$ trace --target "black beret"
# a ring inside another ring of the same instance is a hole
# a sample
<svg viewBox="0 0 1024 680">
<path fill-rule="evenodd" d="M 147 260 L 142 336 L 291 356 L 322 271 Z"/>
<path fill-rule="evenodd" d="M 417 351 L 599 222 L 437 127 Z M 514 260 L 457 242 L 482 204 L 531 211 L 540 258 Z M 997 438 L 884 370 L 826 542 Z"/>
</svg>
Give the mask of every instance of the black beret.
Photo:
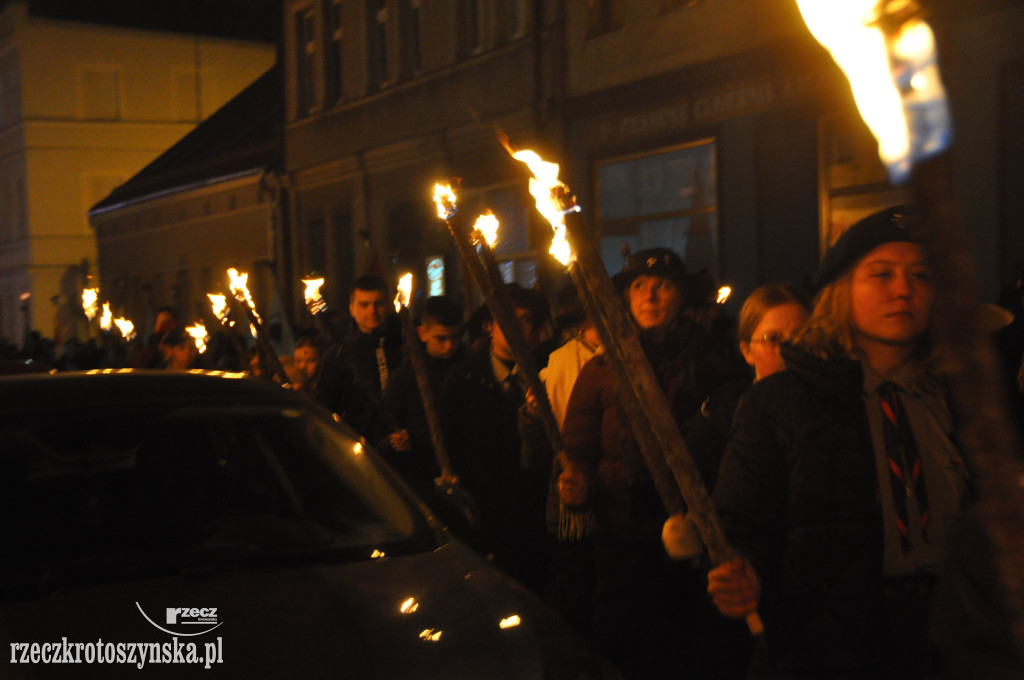
<svg viewBox="0 0 1024 680">
<path fill-rule="evenodd" d="M 903 242 L 922 243 L 920 235 L 917 230 L 914 211 L 908 206 L 902 205 L 888 208 L 869 215 L 848 228 L 827 251 L 819 265 L 814 282 L 815 287 L 819 289 L 836 280 L 864 256 L 880 245 L 892 242 Z"/>
</svg>

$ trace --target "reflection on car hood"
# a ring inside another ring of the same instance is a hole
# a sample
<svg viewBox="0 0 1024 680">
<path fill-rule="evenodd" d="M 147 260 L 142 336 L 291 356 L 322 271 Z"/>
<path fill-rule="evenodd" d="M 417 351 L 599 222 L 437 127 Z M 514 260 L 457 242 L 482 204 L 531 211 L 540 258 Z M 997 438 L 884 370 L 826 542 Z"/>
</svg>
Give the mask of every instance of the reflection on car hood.
<svg viewBox="0 0 1024 680">
<path fill-rule="evenodd" d="M 176 632 L 179 643 L 196 642 L 201 654 L 205 643 L 221 640 L 223 663 L 215 667 L 218 677 L 375 678 L 518 678 L 573 677 L 596 662 L 569 631 L 521 587 L 506 579 L 458 543 L 450 543 L 430 553 L 341 565 L 321 565 L 286 569 L 195 573 L 180 578 L 60 592 L 48 601 L 16 603 L 0 608 L 0 649 L 9 649 L 12 642 L 128 642 L 171 642 Z M 166 610 L 172 608 L 216 608 L 213 622 L 191 626 L 167 624 Z M 5 677 L 51 677 L 60 673 L 60 666 L 5 664 Z M 138 677 L 135 665 L 80 666 L 78 676 Z M 162 663 L 143 672 L 148 676 L 181 677 L 184 667 Z"/>
</svg>

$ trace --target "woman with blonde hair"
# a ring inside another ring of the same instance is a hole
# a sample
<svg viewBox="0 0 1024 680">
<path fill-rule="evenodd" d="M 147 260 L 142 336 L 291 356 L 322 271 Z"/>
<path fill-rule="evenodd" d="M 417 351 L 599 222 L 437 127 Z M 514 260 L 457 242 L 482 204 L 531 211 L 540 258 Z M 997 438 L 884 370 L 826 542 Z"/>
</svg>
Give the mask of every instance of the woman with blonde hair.
<svg viewBox="0 0 1024 680">
<path fill-rule="evenodd" d="M 765 284 L 754 290 L 743 303 L 738 319 L 739 348 L 744 358 L 754 371 L 756 381 L 783 369 L 784 365 L 780 352 L 780 345 L 790 340 L 808 317 L 809 306 L 804 297 L 794 286 L 787 284 Z"/>
<path fill-rule="evenodd" d="M 714 493 L 728 538 L 743 557 L 711 570 L 708 589 L 721 613 L 734 618 L 758 609 L 766 629 L 753 661 L 756 672 L 775 677 L 927 677 L 937 661 L 926 635 L 928 614 L 940 565 L 943 561 L 948 527 L 959 519 L 967 487 L 966 469 L 952 438 L 952 422 L 941 377 L 936 373 L 931 338 L 934 295 L 927 255 L 915 231 L 914 213 L 900 206 L 875 213 L 849 228 L 824 256 L 817 277 L 820 289 L 810 318 L 781 353 L 788 370 L 752 386 L 740 404 Z"/>
</svg>

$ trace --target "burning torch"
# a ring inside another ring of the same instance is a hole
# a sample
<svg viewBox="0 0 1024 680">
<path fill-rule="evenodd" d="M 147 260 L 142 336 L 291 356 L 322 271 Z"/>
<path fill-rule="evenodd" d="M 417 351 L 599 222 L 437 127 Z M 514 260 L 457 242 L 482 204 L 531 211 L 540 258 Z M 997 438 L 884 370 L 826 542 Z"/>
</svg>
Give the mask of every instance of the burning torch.
<svg viewBox="0 0 1024 680">
<path fill-rule="evenodd" d="M 1024 507 L 1019 486 L 1024 474 L 1019 458 L 1020 445 L 1003 403 L 999 361 L 989 339 L 978 328 L 977 280 L 973 261 L 957 216 L 951 162 L 947 149 L 952 139 L 952 124 L 939 71 L 934 37 L 916 0 L 796 0 L 808 28 L 830 53 L 849 79 L 859 111 L 878 142 L 879 156 L 895 185 L 910 180 L 923 227 L 929 231 L 928 248 L 935 289 L 935 333 L 954 357 L 949 378 L 951 405 L 958 416 L 958 438 L 977 476 L 979 501 L 974 508 L 997 546 L 997 564 L 1019 648 L 1024 648 L 1024 587 L 1019 576 L 1024 573 Z"/>
<path fill-rule="evenodd" d="M 534 359 L 495 259 L 488 238 L 495 240 L 498 223 L 494 215 L 485 215 L 479 220 L 472 231 L 468 230 L 462 217 L 456 208 L 455 195 L 450 186 L 437 184 L 434 197 L 439 216 L 444 219 L 466 265 L 483 294 L 495 321 L 501 329 L 514 356 L 518 369 L 515 374 L 524 394 L 532 394 L 536 398 L 538 416 L 550 443 L 557 456 L 564 457 L 564 445 L 559 427 L 551 409 L 546 390 L 539 378 Z"/>
<path fill-rule="evenodd" d="M 559 165 L 543 160 L 533 151 L 513 151 L 506 142 L 505 147 L 513 157 L 531 168 L 530 192 L 535 198 L 538 211 L 551 223 L 554 232 L 551 253 L 567 267 L 588 314 L 594 322 L 604 346 L 606 359 L 617 379 L 620 400 L 655 486 L 667 512 L 672 515 L 682 512 L 684 500 L 690 518 L 698 530 L 714 564 L 722 564 L 734 558 L 736 553 L 726 540 L 719 516 L 683 439 L 664 394 L 641 345 L 636 327 L 616 291 L 580 217 L 580 210 L 566 185 L 558 180 Z M 755 636 L 764 630 L 756 610 L 746 617 L 748 626 Z"/>
<path fill-rule="evenodd" d="M 427 422 L 435 457 L 441 473 L 434 483 L 440 493 L 458 498 L 461 507 L 465 509 L 467 521 L 474 530 L 479 527 L 479 512 L 475 502 L 460 484 L 456 480 L 444 442 L 440 421 L 429 381 L 424 350 L 420 343 L 407 306 L 412 297 L 412 273 L 407 273 L 400 278 L 394 302 L 397 314 L 400 321 L 410 361 L 415 373 L 418 388 Z"/>
<path fill-rule="evenodd" d="M 249 320 L 257 346 L 257 350 L 261 358 L 266 374 L 279 384 L 286 387 L 290 386 L 286 373 L 267 337 L 260 318 L 255 309 L 255 305 L 247 286 L 247 273 L 240 273 L 234 268 L 229 268 L 227 272 L 229 277 L 229 287 L 233 295 L 240 305 Z"/>
</svg>

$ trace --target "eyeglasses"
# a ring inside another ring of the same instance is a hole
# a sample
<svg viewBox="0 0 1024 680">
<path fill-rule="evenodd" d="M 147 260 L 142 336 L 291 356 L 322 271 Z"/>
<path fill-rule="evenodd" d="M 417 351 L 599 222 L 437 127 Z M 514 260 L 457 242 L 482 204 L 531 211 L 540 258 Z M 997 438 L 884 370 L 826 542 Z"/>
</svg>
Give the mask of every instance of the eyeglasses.
<svg viewBox="0 0 1024 680">
<path fill-rule="evenodd" d="M 788 339 L 784 334 L 778 331 L 764 333 L 757 341 L 764 346 L 776 347 Z"/>
</svg>

